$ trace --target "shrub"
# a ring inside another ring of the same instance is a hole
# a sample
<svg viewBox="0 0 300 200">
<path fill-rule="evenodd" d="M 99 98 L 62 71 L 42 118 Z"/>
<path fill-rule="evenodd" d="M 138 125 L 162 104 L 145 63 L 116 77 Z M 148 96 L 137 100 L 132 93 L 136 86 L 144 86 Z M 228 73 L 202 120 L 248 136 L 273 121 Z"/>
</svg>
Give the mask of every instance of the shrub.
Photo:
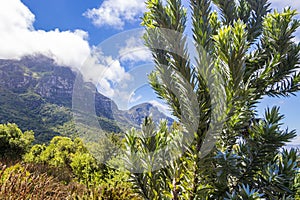
<svg viewBox="0 0 300 200">
<path fill-rule="evenodd" d="M 1 154 L 0 156 L 3 160 L 4 158 L 13 159 L 20 159 L 24 153 L 25 153 L 29 150 L 34 139 L 34 135 L 33 131 L 25 131 L 24 133 L 20 130 L 16 124 L 13 124 L 10 123 L 6 124 L 0 124 L 0 150 Z"/>
</svg>

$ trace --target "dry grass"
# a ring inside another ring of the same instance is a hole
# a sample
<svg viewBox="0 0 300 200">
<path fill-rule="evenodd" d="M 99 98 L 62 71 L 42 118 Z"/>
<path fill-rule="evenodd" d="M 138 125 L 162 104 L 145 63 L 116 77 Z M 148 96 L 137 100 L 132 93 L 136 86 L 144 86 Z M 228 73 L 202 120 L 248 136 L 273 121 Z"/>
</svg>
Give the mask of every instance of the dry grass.
<svg viewBox="0 0 300 200">
<path fill-rule="evenodd" d="M 42 169 L 42 165 L 22 164 L 18 164 L 7 167 L 0 162 L 0 200 L 69 200 L 73 199 L 78 200 L 132 200 L 130 199 L 137 200 L 142 199 L 130 192 L 128 193 L 128 188 L 119 187 L 103 186 L 88 189 L 86 186 L 75 182 L 71 182 L 67 184 L 63 184 L 58 178 L 55 178 L 47 173 L 49 168 Z M 58 172 L 59 168 L 54 172 Z"/>
<path fill-rule="evenodd" d="M 0 200 L 25 200 L 29 199 L 34 200 L 66 199 L 70 196 L 69 192 L 68 187 L 64 185 L 57 181 L 52 177 L 47 176 L 47 174 L 30 174 L 25 168 L 21 167 L 20 169 L 16 169 L 6 168 L 7 167 L 2 165 L 0 175 Z"/>
</svg>

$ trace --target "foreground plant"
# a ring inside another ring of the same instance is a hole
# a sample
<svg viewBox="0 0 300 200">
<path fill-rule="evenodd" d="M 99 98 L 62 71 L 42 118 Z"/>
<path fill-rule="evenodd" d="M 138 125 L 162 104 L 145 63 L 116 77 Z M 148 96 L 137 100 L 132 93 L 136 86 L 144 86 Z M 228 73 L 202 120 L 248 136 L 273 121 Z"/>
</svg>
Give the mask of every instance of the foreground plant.
<svg viewBox="0 0 300 200">
<path fill-rule="evenodd" d="M 130 170 L 132 179 L 138 192 L 146 199 L 291 199 L 295 197 L 294 179 L 296 175 L 298 152 L 293 149 L 289 151 L 282 149 L 286 143 L 292 140 L 296 135 L 295 131 L 289 131 L 282 128 L 283 115 L 279 114 L 279 107 L 267 108 L 263 119 L 257 119 L 256 105 L 264 97 L 285 97 L 295 94 L 300 88 L 299 58 L 300 46 L 294 42 L 293 35 L 300 24 L 295 18 L 296 12 L 288 8 L 281 13 L 277 11 L 270 12 L 268 0 L 242 0 L 237 1 L 227 0 L 216 0 L 212 2 L 221 10 L 219 14 L 212 11 L 212 4 L 211 0 L 191 0 L 193 41 L 196 45 L 197 56 L 189 52 L 187 37 L 183 34 L 186 30 L 187 12 L 180 0 L 168 0 L 166 4 L 159 0 L 146 0 L 148 11 L 144 14 L 143 23 L 146 29 L 145 42 L 151 51 L 156 65 L 155 71 L 149 76 L 150 84 L 160 98 L 164 99 L 183 126 L 184 131 L 179 131 L 183 140 L 187 138 L 189 145 L 177 144 L 182 153 L 181 157 L 157 168 L 157 162 L 160 163 L 163 158 L 154 156 L 158 150 L 168 145 L 173 136 L 160 128 L 156 131 L 152 122 L 146 120 L 140 133 L 128 132 L 126 138 L 126 161 Z M 149 156 L 139 165 L 135 155 L 143 155 L 146 151 Z M 143 173 L 137 173 L 137 166 L 142 166 Z"/>
</svg>

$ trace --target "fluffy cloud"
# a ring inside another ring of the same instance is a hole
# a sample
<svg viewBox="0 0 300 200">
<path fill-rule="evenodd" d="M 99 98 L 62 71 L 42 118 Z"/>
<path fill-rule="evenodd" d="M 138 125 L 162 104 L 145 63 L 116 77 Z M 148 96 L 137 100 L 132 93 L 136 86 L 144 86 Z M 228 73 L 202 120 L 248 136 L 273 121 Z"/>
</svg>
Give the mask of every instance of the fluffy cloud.
<svg viewBox="0 0 300 200">
<path fill-rule="evenodd" d="M 131 82 L 131 75 L 127 73 L 118 60 L 114 60 L 111 65 L 100 65 L 95 68 L 101 69 L 99 68 L 103 68 L 103 72 L 101 76 L 99 76 L 98 81 L 99 88 L 98 89 L 101 93 L 114 100 L 118 103 L 118 99 L 122 98 L 123 99 L 130 97 L 130 93 L 127 89 L 127 82 Z"/>
<path fill-rule="evenodd" d="M 122 29 L 124 26 L 126 22 L 133 22 L 137 20 L 142 14 L 145 10 L 145 5 L 143 0 L 103 0 L 105 1 L 101 4 L 99 8 L 94 8 L 87 11 L 84 14 L 85 17 L 92 19 L 94 25 L 101 27 L 102 26 L 106 25 L 111 26 L 117 29 Z"/>
<path fill-rule="evenodd" d="M 33 24 L 35 20 L 34 14 L 19 0 L 10 0 L 8 1 L 0 1 L 0 59 L 18 59 L 25 55 L 42 54 L 52 58 L 60 65 L 73 67 L 80 70 L 86 80 L 98 85 L 99 91 L 107 96 L 115 99 L 124 96 L 129 96 L 128 91 L 122 89 L 126 86 L 125 82 L 130 82 L 130 76 L 121 65 L 120 61 L 115 59 L 108 55 L 104 57 L 97 47 L 90 48 L 89 43 L 86 41 L 88 34 L 82 30 L 68 31 L 53 30 L 49 31 L 39 30 L 35 30 Z M 118 88 L 114 87 L 119 84 Z"/>
<path fill-rule="evenodd" d="M 100 47 L 96 47 L 92 50 L 92 54 L 81 67 L 80 70 L 85 80 L 94 83 L 97 87 L 98 91 L 102 94 L 114 100 L 117 105 L 123 107 L 124 102 L 128 103 L 128 99 L 132 91 L 128 89 L 128 84 L 132 83 L 132 77 L 130 73 L 126 72 L 124 67 L 123 67 L 118 59 L 115 59 L 110 56 L 104 56 Z"/>
<path fill-rule="evenodd" d="M 7 1 L 0 1 L 0 59 L 17 59 L 25 55 L 36 54 L 43 54 L 52 58 L 60 65 L 79 67 L 90 54 L 90 48 L 88 43 L 86 40 L 88 34 L 82 30 L 70 31 L 61 31 L 57 29 L 52 31 L 36 30 L 34 29 L 33 25 L 35 18 L 34 14 L 19 0 L 11 0 Z"/>
<path fill-rule="evenodd" d="M 126 61 L 135 62 L 149 62 L 152 60 L 152 56 L 151 53 L 148 48 L 144 45 L 143 40 L 140 38 L 132 37 L 127 40 L 126 41 L 126 45 L 119 50 L 119 53 L 121 61 L 126 62 Z"/>
</svg>

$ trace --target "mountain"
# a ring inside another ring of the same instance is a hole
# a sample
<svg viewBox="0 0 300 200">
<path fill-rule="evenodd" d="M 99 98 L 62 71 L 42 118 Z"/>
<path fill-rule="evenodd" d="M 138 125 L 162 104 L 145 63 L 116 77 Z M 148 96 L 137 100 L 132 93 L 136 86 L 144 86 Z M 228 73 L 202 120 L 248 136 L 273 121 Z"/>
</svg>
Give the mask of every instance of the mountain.
<svg viewBox="0 0 300 200">
<path fill-rule="evenodd" d="M 56 65 L 52 59 L 39 55 L 37 56 L 28 56 L 18 60 L 0 60 L 0 123 L 5 123 L 9 122 L 18 124 L 22 130 L 34 130 L 37 142 L 46 142 L 56 135 L 76 135 L 79 130 L 75 128 L 72 107 L 72 98 L 75 81 L 79 74 L 68 67 Z M 127 111 L 119 110 L 117 106 L 112 100 L 97 92 L 96 88 L 92 83 L 86 82 L 80 79 L 82 85 L 89 94 L 84 94 L 78 97 L 84 107 L 84 99 L 88 95 L 94 98 L 94 108 L 97 121 L 101 127 L 106 132 L 120 132 L 126 128 L 139 126 L 144 118 L 152 113 L 153 119 L 157 122 L 161 119 L 167 119 L 170 125 L 174 120 L 161 113 L 158 109 L 152 105 L 147 103 L 135 106 Z M 83 117 L 89 113 L 82 113 Z"/>
<path fill-rule="evenodd" d="M 158 123 L 160 120 L 165 119 L 167 120 L 169 127 L 173 122 L 174 121 L 172 118 L 168 117 L 160 111 L 159 110 L 158 108 L 149 103 L 142 103 L 131 108 L 123 114 L 128 120 L 129 118 L 132 123 L 133 121 L 133 124 L 138 124 L 138 125 L 142 123 L 144 118 L 149 116 L 151 115 L 154 120 L 154 122 Z"/>
</svg>

